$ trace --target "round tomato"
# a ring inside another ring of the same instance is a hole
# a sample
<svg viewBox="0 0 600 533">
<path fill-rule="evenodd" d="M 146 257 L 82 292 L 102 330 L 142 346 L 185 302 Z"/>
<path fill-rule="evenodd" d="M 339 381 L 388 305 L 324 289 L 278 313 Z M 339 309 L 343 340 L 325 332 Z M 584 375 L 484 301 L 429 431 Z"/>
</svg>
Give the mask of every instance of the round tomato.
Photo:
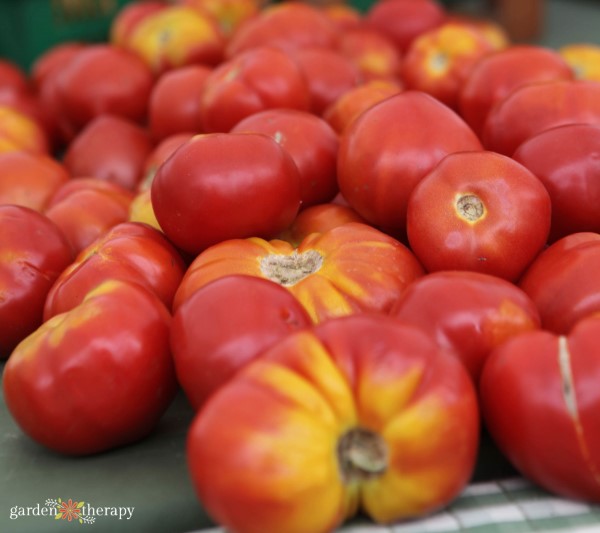
<svg viewBox="0 0 600 533">
<path fill-rule="evenodd" d="M 408 202 L 407 231 L 410 247 L 429 272 L 441 270 L 470 270 L 494 275 L 515 282 L 532 260 L 540 253 L 548 239 L 551 217 L 551 201 L 548 193 L 540 180 L 526 168 L 510 158 L 493 152 L 480 151 L 450 154 L 439 163 L 415 188 Z"/>
<path fill-rule="evenodd" d="M 216 133 L 196 136 L 178 148 L 157 170 L 151 188 L 151 200 L 158 223 L 170 240 L 177 246 L 191 254 L 196 254 L 208 247 L 225 239 L 256 236 L 271 238 L 291 224 L 300 206 L 300 174 L 291 156 L 273 138 L 257 133 Z"/>
</svg>

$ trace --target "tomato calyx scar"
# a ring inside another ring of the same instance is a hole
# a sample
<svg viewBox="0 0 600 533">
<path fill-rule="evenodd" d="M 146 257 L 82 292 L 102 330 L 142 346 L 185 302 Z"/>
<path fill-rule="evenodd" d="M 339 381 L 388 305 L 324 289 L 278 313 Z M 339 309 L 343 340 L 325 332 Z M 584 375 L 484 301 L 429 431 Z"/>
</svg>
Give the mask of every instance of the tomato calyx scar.
<svg viewBox="0 0 600 533">
<path fill-rule="evenodd" d="M 343 480 L 347 483 L 364 480 L 382 475 L 386 471 L 388 464 L 388 451 L 386 443 L 380 435 L 368 429 L 356 427 L 346 432 L 338 441 L 337 450 L 338 462 Z"/>
<path fill-rule="evenodd" d="M 470 223 L 476 222 L 485 216 L 486 212 L 485 206 L 482 200 L 477 195 L 470 193 L 466 193 L 458 195 L 455 204 L 455 208 L 459 216 L 464 220 Z"/>
<path fill-rule="evenodd" d="M 295 249 L 291 254 L 287 255 L 281 254 L 271 254 L 262 258 L 260 262 L 260 270 L 267 278 L 284 286 L 292 286 L 319 270 L 323 263 L 323 257 L 317 250 L 309 250 L 300 253 Z"/>
</svg>

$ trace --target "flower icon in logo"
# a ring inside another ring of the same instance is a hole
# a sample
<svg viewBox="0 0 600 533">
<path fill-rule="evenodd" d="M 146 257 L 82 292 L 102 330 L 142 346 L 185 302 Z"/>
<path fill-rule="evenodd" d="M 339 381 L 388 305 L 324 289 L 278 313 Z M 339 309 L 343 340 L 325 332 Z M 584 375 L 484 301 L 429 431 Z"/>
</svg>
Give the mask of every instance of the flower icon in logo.
<svg viewBox="0 0 600 533">
<path fill-rule="evenodd" d="M 62 501 L 59 497 L 57 507 L 58 511 L 55 517 L 56 520 L 60 519 L 67 520 L 70 522 L 73 520 L 80 520 L 80 515 L 85 502 L 73 502 L 72 498 L 67 501 Z"/>
</svg>

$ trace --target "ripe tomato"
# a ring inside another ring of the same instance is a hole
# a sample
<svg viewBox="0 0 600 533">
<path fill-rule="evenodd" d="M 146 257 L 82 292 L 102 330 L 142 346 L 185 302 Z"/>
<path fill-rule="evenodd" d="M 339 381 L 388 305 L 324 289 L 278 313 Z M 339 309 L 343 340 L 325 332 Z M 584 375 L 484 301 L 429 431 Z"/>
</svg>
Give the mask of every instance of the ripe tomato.
<svg viewBox="0 0 600 533">
<path fill-rule="evenodd" d="M 288 226 L 297 214 L 300 204 L 300 174 L 292 158 L 276 141 L 264 134 L 252 133 L 218 133 L 197 135 L 180 147 L 159 168 L 152 183 L 151 194 L 153 208 L 160 227 L 174 244 L 192 255 L 225 239 L 255 236 L 271 238 Z"/>
<path fill-rule="evenodd" d="M 600 407 L 600 391 L 596 385 L 600 379 L 600 317 L 582 319 L 566 336 L 544 331 L 524 333 L 508 341 L 492 352 L 483 370 L 480 388 L 484 421 L 490 433 L 503 453 L 522 474 L 546 490 L 563 497 L 600 503 L 600 484 L 598 478 L 598 466 L 600 462 L 600 425 L 597 420 Z"/>
<path fill-rule="evenodd" d="M 511 158 L 489 151 L 451 153 L 417 184 L 408 202 L 407 231 L 410 247 L 429 272 L 441 270 L 470 270 L 494 275 L 515 282 L 529 264 L 541 251 L 547 242 L 551 219 L 551 201 L 548 193 L 540 180 L 526 168 Z"/>
<path fill-rule="evenodd" d="M 4 368 L 3 389 L 8 409 L 20 428 L 37 443 L 60 453 L 74 455 L 94 454 L 137 441 L 151 432 L 173 399 L 178 387 L 169 348 L 170 314 L 156 296 L 138 284 L 109 279 L 87 294 L 77 307 L 46 322 L 18 345 Z"/>
<path fill-rule="evenodd" d="M 19 342 L 32 332 L 42 323 L 44 302 L 51 287 L 62 271 L 71 263 L 73 256 L 69 244 L 58 227 L 44 215 L 27 207 L 5 204 L 0 206 L 0 325 L 0 359 L 6 359 Z"/>
<path fill-rule="evenodd" d="M 423 330 L 441 346 L 456 355 L 464 364 L 477 386 L 484 362 L 492 350 L 513 336 L 542 327 L 540 316 L 535 305 L 526 293 L 514 284 L 496 276 L 469 271 L 439 271 L 421 277 L 408 286 L 389 314 L 405 323 L 415 325 Z"/>
<path fill-rule="evenodd" d="M 387 229 L 402 231 L 406 228 L 406 209 L 409 196 L 416 184 L 448 153 L 481 149 L 481 144 L 477 137 L 461 118 L 438 100 L 420 91 L 405 91 L 374 105 L 361 114 L 341 135 L 338 159 L 338 180 L 341 193 L 350 205 L 371 224 Z"/>
<path fill-rule="evenodd" d="M 301 209 L 332 200 L 338 191 L 336 167 L 339 144 L 338 136 L 325 120 L 307 111 L 288 109 L 273 109 L 256 113 L 244 119 L 231 129 L 231 133 L 262 133 L 270 136 L 279 143 L 295 162 L 300 174 L 301 200 Z"/>
<path fill-rule="evenodd" d="M 245 533 L 284 532 L 330 533 L 360 510 L 378 523 L 391 523 L 418 517 L 442 508 L 462 491 L 473 473 L 479 438 L 479 410 L 474 388 L 463 366 L 418 329 L 386 317 L 354 316 L 336 319 L 287 335 L 243 369 L 209 399 L 193 420 L 187 439 L 187 455 L 191 478 L 202 505 L 215 520 L 229 530 Z"/>
<path fill-rule="evenodd" d="M 287 334 L 310 325 L 310 318 L 298 300 L 286 289 L 273 281 L 245 275 L 229 275 L 218 279 L 198 289 L 174 313 L 171 331 L 171 344 L 178 380 L 192 406 L 198 410 L 212 393 L 229 381 L 238 371 Z"/>
<path fill-rule="evenodd" d="M 329 318 L 363 312 L 386 314 L 408 285 L 423 274 L 422 267 L 408 248 L 388 235 L 367 225 L 358 223 L 347 223 L 322 233 L 311 233 L 296 247 L 285 241 L 279 240 L 268 241 L 256 238 L 227 240 L 202 251 L 190 265 L 177 291 L 173 305 L 175 310 L 199 288 L 216 279 L 231 274 L 245 274 L 265 278 L 283 285 L 295 295 L 305 307 L 314 322 L 319 322 Z"/>
</svg>

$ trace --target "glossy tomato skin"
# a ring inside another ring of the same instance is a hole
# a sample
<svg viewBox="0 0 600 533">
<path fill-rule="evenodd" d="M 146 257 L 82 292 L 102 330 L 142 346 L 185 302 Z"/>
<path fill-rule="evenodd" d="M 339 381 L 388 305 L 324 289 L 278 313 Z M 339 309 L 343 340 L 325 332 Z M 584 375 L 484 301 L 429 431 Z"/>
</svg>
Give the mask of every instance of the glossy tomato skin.
<svg viewBox="0 0 600 533">
<path fill-rule="evenodd" d="M 287 334 L 310 325 L 311 320 L 299 301 L 283 287 L 269 280 L 243 275 L 231 275 L 218 279 L 194 292 L 174 313 L 171 331 L 171 344 L 178 380 L 192 406 L 198 410 L 213 393 L 230 380 L 242 368 L 258 357 L 264 351 Z"/>
<path fill-rule="evenodd" d="M 475 271 L 494 275 L 515 282 L 530 263 L 543 250 L 549 234 L 551 217 L 551 203 L 550 196 L 540 180 L 526 168 L 510 158 L 490 151 L 451 153 L 439 163 L 415 188 L 408 202 L 407 231 L 411 249 L 429 272 L 454 269 Z"/>
<path fill-rule="evenodd" d="M 318 327 L 289 334 L 247 366 L 209 399 L 192 423 L 187 441 L 187 454 L 191 477 L 200 500 L 211 516 L 230 530 L 241 532 L 322 533 L 332 531 L 360 510 L 378 523 L 391 523 L 417 517 L 442 508 L 460 492 L 470 478 L 477 453 L 479 416 L 475 391 L 463 367 L 417 329 L 386 318 L 363 315 L 329 320 Z M 371 444 L 370 473 L 363 476 L 346 454 L 348 442 L 353 441 L 357 455 L 366 441 Z"/>
<path fill-rule="evenodd" d="M 6 359 L 19 342 L 32 332 L 42 323 L 44 302 L 53 283 L 64 269 L 71 263 L 73 256 L 67 240 L 58 227 L 44 215 L 27 207 L 6 204 L 0 206 L 0 275 L 0 359 Z"/>
<path fill-rule="evenodd" d="M 151 432 L 174 397 L 177 387 L 172 359 L 169 350 L 169 334 L 170 314 L 158 298 L 140 285 L 110 279 L 88 294 L 79 306 L 46 322 L 19 344 L 4 368 L 3 389 L 8 409 L 21 429 L 36 442 L 54 451 L 70 455 L 86 455 L 104 451 L 139 440 Z"/>
<path fill-rule="evenodd" d="M 508 341 L 491 354 L 483 370 L 480 388 L 484 421 L 496 443 L 506 456 L 523 475 L 547 490 L 562 497 L 589 501 L 595 503 L 600 502 L 600 485 L 597 474 L 600 461 L 600 427 L 597 414 L 600 406 L 600 398 L 596 384 L 600 378 L 600 318 L 592 317 L 580 321 L 566 337 L 546 331 L 525 333 Z"/>
<path fill-rule="evenodd" d="M 284 286 L 301 301 L 315 324 L 331 318 L 366 312 L 386 315 L 408 285 L 423 274 L 422 267 L 411 251 L 401 243 L 385 233 L 365 224 L 350 222 L 321 233 L 311 233 L 296 246 L 278 239 L 269 241 L 257 238 L 226 240 L 205 250 L 192 261 L 177 291 L 173 304 L 175 310 L 198 289 L 209 282 L 229 274 L 245 274 L 268 279 Z"/>
<path fill-rule="evenodd" d="M 526 270 L 519 281 L 519 285 L 532 299 L 540 312 L 543 327 L 555 333 L 567 334 L 576 323 L 587 316 L 600 312 L 600 280 L 598 276 L 600 265 L 600 234 L 591 232 L 580 232 L 568 235 L 554 242 L 537 257 Z"/>
<path fill-rule="evenodd" d="M 476 386 L 486 360 L 493 349 L 515 335 L 542 328 L 538 310 L 528 295 L 514 284 L 496 276 L 469 271 L 439 271 L 424 276 L 410 284 L 389 314 L 405 323 L 418 326 L 441 346 L 455 354 L 464 363 Z"/>
<path fill-rule="evenodd" d="M 205 132 L 228 132 L 241 120 L 253 114 L 267 109 L 282 108 L 298 109 L 308 111 L 310 107 L 310 94 L 307 81 L 298 63 L 287 53 L 277 48 L 262 46 L 239 54 L 215 67 L 205 81 L 200 97 L 200 116 Z"/>
<path fill-rule="evenodd" d="M 600 202 L 600 125 L 584 124 L 569 124 L 547 130 L 530 138 L 519 146 L 512 157 L 531 171 L 540 179 L 550 194 L 552 205 L 552 221 L 550 238 L 551 242 L 572 233 L 591 231 L 600 233 L 600 213 L 598 209 Z"/>
<path fill-rule="evenodd" d="M 225 239 L 255 236 L 272 237 L 291 223 L 299 210 L 301 197 L 299 171 L 292 158 L 275 140 L 263 134 L 253 133 L 220 133 L 197 135 L 183 145 L 158 169 L 152 182 L 151 197 L 155 214 L 161 228 L 173 243 L 190 254 L 195 254 Z"/>
<path fill-rule="evenodd" d="M 301 209 L 332 200 L 338 192 L 336 167 L 339 144 L 338 136 L 325 120 L 309 112 L 290 109 L 274 109 L 256 113 L 242 120 L 232 129 L 230 133 L 254 132 L 268 135 L 278 142 L 289 154 L 297 165 L 301 180 Z"/>
<path fill-rule="evenodd" d="M 44 307 L 44 320 L 48 320 L 58 314 L 66 312 L 80 304 L 85 295 L 103 281 L 114 279 L 138 283 L 157 295 L 166 307 L 170 309 L 173 297 L 186 270 L 186 266 L 180 254 L 160 231 L 144 223 L 124 222 L 115 226 L 84 249 L 56 280 L 49 292 Z"/>
<path fill-rule="evenodd" d="M 447 154 L 459 151 L 478 150 L 482 148 L 479 139 L 457 114 L 431 96 L 419 91 L 404 91 L 371 107 L 364 112 L 345 130 L 340 139 L 340 149 L 338 157 L 338 181 L 341 193 L 350 205 L 371 224 L 383 228 L 403 231 L 406 227 L 406 210 L 409 196 L 416 184 Z"/>
</svg>

